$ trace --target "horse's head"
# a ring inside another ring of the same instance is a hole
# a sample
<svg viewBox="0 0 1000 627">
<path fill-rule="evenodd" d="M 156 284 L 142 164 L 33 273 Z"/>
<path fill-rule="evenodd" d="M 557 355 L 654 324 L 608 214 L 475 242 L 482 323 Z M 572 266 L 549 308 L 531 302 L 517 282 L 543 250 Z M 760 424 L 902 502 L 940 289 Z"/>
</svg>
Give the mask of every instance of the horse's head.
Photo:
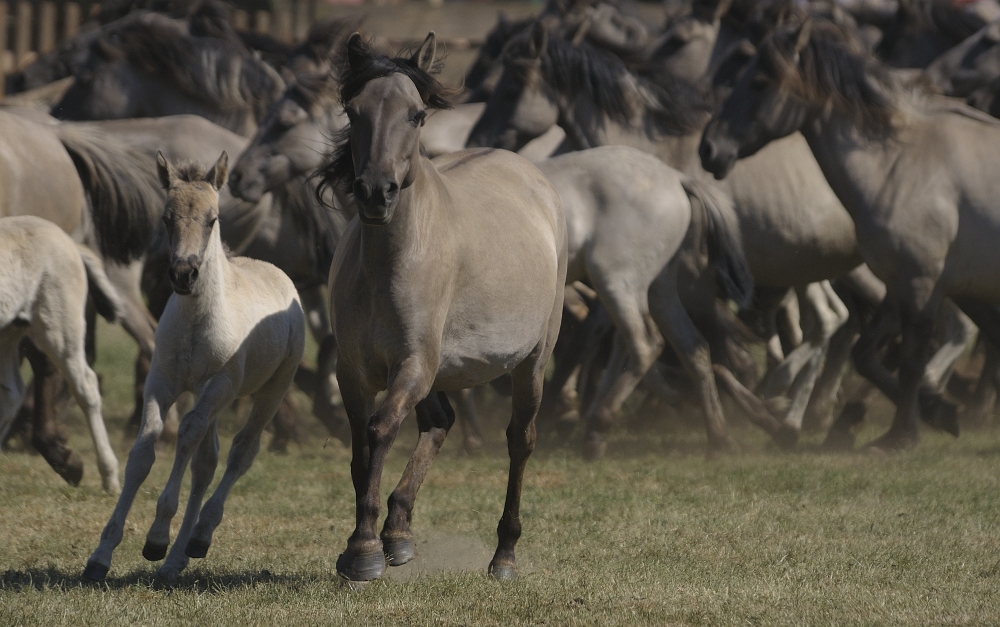
<svg viewBox="0 0 1000 627">
<path fill-rule="evenodd" d="M 52 115 L 60 119 L 80 120 L 120 119 L 139 116 L 141 112 L 136 109 L 137 95 L 135 91 L 138 85 L 122 50 L 116 33 L 96 36 L 91 42 L 87 53 L 74 69 L 74 81 L 62 97 L 52 108 Z"/>
<path fill-rule="evenodd" d="M 228 156 L 224 150 L 217 162 L 207 173 L 198 164 L 184 164 L 176 168 L 158 151 L 157 158 L 157 167 L 160 180 L 167 192 L 167 201 L 163 216 L 171 254 L 168 275 L 174 291 L 182 295 L 190 294 L 195 286 L 206 250 L 213 236 L 218 237 L 219 191 L 227 180 Z"/>
<path fill-rule="evenodd" d="M 506 49 L 503 60 L 503 71 L 487 103 L 486 109 L 472 130 L 466 145 L 470 147 L 490 146 L 517 151 L 533 139 L 542 135 L 558 122 L 560 114 L 557 95 L 544 76 L 542 66 L 548 45 L 548 31 L 543 22 L 537 21 L 530 30 L 512 40 Z"/>
<path fill-rule="evenodd" d="M 342 129 L 346 121 L 337 100 L 336 79 L 327 72 L 300 77 L 271 108 L 260 125 L 254 137 L 235 162 L 229 177 L 229 186 L 233 194 L 247 201 L 256 202 L 266 193 L 298 176 L 309 174 L 322 165 L 327 139 Z"/>
<path fill-rule="evenodd" d="M 435 68 L 436 38 L 432 31 L 413 56 L 392 58 L 373 52 L 358 33 L 352 34 L 347 43 L 347 65 L 340 79 L 340 96 L 350 123 L 346 130 L 347 140 L 338 146 L 331 161 L 325 169 L 320 191 L 331 184 L 349 187 L 355 199 L 360 220 L 366 224 L 383 225 L 391 221 L 401 191 L 414 183 L 417 162 L 420 158 L 420 129 L 430 108 L 451 108 L 445 97 L 448 92 L 430 73 Z"/>
<path fill-rule="evenodd" d="M 737 159 L 752 155 L 773 140 L 789 135 L 803 127 L 813 107 L 803 95 L 798 65 L 799 55 L 809 41 L 812 23 L 807 21 L 794 30 L 777 32 L 762 44 L 761 49 L 742 71 L 728 96 L 704 131 L 699 149 L 703 167 L 721 179 L 730 172 Z"/>
</svg>

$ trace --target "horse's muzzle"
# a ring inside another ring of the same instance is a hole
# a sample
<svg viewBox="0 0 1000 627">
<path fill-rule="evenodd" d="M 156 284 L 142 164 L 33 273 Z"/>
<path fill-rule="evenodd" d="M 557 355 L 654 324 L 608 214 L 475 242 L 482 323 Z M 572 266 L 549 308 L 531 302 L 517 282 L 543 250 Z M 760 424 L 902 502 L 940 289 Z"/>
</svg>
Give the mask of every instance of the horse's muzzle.
<svg viewBox="0 0 1000 627">
<path fill-rule="evenodd" d="M 175 260 L 168 269 L 168 277 L 175 292 L 180 295 L 186 295 L 190 294 L 199 275 L 200 259 L 190 258 Z"/>
<path fill-rule="evenodd" d="M 373 185 L 364 179 L 359 177 L 355 181 L 352 189 L 359 212 L 359 219 L 366 224 L 380 225 L 388 223 L 392 216 L 394 208 L 399 196 L 399 186 L 394 180 L 387 180 Z"/>
<path fill-rule="evenodd" d="M 716 179 L 720 180 L 726 177 L 732 169 L 736 160 L 736 153 L 729 154 L 729 151 L 723 150 L 712 140 L 703 136 L 699 146 L 698 153 L 701 160 L 702 166 L 705 170 L 712 173 Z"/>
</svg>

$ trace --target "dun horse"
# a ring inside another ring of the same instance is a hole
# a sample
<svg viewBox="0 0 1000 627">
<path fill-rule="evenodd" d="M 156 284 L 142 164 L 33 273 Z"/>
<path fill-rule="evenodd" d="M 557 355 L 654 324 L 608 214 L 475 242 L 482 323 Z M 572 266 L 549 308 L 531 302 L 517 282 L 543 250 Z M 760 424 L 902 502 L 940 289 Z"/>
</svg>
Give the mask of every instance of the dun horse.
<svg viewBox="0 0 1000 627">
<path fill-rule="evenodd" d="M 249 469 L 260 446 L 260 437 L 290 386 L 304 349 L 305 320 L 292 280 L 270 264 L 241 257 L 229 259 L 220 239 L 218 192 L 227 181 L 227 153 L 207 172 L 193 163 L 176 168 L 160 154 L 157 159 L 160 180 L 169 193 L 163 219 L 172 250 L 169 277 L 175 293 L 171 296 L 156 332 L 156 349 L 145 387 L 143 423 L 126 465 L 124 488 L 117 505 L 84 572 L 85 579 L 100 580 L 107 575 L 113 551 L 121 541 L 126 515 L 155 458 L 154 444 L 163 426 L 162 417 L 181 392 L 190 391 L 200 395 L 193 409 L 181 420 L 173 469 L 158 502 L 156 518 L 148 534 L 143 556 L 152 561 L 163 559 L 169 543 L 170 522 L 177 509 L 181 482 L 190 460 L 193 482 L 185 515 L 172 550 L 157 574 L 173 580 L 192 558 L 205 557 L 215 529 L 221 521 L 224 503 L 236 481 Z M 235 435 L 223 479 L 202 509 L 202 500 L 217 468 L 219 449 L 217 418 L 238 397 L 253 396 L 254 404 L 244 427 Z"/>
<path fill-rule="evenodd" d="M 105 490 L 117 494 L 119 490 L 118 463 L 109 442 L 101 411 L 101 399 L 97 377 L 86 361 L 85 341 L 86 325 L 85 314 L 89 282 L 96 307 L 109 321 L 114 321 L 123 305 L 107 277 L 100 260 L 93 252 L 77 244 L 55 224 L 36 216 L 0 217 L 0 442 L 4 438 L 23 399 L 25 383 L 21 380 L 19 346 L 23 337 L 29 337 L 66 375 L 72 392 L 86 415 L 97 454 L 99 469 Z"/>
<path fill-rule="evenodd" d="M 997 311 L 989 304 L 1000 302 L 1000 261 L 995 244 L 1000 222 L 1000 183 L 995 175 L 1000 162 L 994 147 L 1000 139 L 1000 122 L 956 102 L 918 101 L 898 88 L 884 66 L 868 57 L 832 24 L 806 22 L 799 28 L 779 30 L 765 41 L 704 133 L 699 152 L 705 167 L 720 177 L 727 175 L 738 158 L 750 156 L 772 141 L 801 130 L 830 184 L 853 218 L 863 259 L 887 286 L 887 295 L 869 331 L 859 341 L 859 347 L 882 345 L 902 330 L 899 380 L 879 363 L 869 364 L 868 376 L 898 405 L 892 428 L 874 444 L 889 449 L 913 446 L 918 438 L 917 423 L 928 388 L 934 387 L 927 367 L 934 324 L 948 297 L 955 301 L 994 343 L 1000 338 Z"/>
<path fill-rule="evenodd" d="M 346 69 L 341 79 L 341 98 L 350 119 L 349 135 L 325 173 L 326 184 L 345 184 L 353 190 L 359 212 L 340 242 L 331 271 L 331 299 L 335 334 L 340 352 L 337 373 L 352 429 L 352 477 L 356 493 L 356 527 L 336 568 L 348 580 L 365 581 L 381 577 L 388 554 L 390 566 L 404 563 L 415 555 L 410 522 L 415 495 L 453 420 L 443 391 L 473 387 L 508 373 L 512 374 L 513 413 L 507 432 L 510 467 L 506 501 L 498 529 L 499 544 L 488 571 L 498 579 L 517 576 L 514 549 L 522 530 L 519 510 L 525 465 L 535 443 L 535 419 L 541 399 L 544 369 L 559 331 L 566 271 L 566 227 L 558 195 L 541 172 L 524 159 L 506 151 L 481 150 L 463 151 L 430 160 L 419 152 L 420 129 L 429 108 L 447 108 L 443 87 L 428 73 L 434 64 L 435 38 L 432 32 L 412 58 L 390 58 L 373 53 L 357 33 L 349 38 Z M 389 500 L 389 512 L 380 537 L 376 532 L 380 483 L 386 457 L 405 415 L 416 406 L 420 439 L 402 478 Z M 375 395 L 383 389 L 388 393 L 375 411 Z"/>
</svg>

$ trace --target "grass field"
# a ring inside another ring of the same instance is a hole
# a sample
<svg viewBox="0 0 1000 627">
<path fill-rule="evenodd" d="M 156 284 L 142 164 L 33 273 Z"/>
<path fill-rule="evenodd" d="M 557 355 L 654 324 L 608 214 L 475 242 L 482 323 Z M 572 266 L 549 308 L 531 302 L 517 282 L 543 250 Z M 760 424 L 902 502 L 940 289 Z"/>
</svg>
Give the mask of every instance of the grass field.
<svg viewBox="0 0 1000 627">
<path fill-rule="evenodd" d="M 340 586 L 334 564 L 353 526 L 353 494 L 349 479 L 349 452 L 314 429 L 312 439 L 284 456 L 265 452 L 235 489 L 207 559 L 193 562 L 175 588 L 160 588 L 140 551 L 173 455 L 161 455 L 137 499 L 105 586 L 82 585 L 79 575 L 115 502 L 101 491 L 89 438 L 78 416 L 69 426 L 72 445 L 83 453 L 87 473 L 81 487 L 69 488 L 38 457 L 10 451 L 0 457 L 0 625 L 267 624 L 449 625 L 594 624 L 997 624 L 1000 620 L 1000 432 L 968 433 L 958 440 L 928 432 L 917 452 L 886 458 L 812 453 L 807 439 L 800 454 L 776 454 L 756 431 L 737 425 L 733 431 L 744 446 L 744 454 L 710 462 L 704 459 L 702 432 L 666 425 L 641 433 L 618 432 L 604 461 L 588 464 L 572 449 L 541 445 L 529 463 L 522 512 L 525 532 L 517 549 L 522 578 L 509 584 L 485 578 L 504 494 L 507 461 L 500 428 L 493 426 L 487 451 L 476 459 L 464 455 L 455 432 L 428 476 L 413 515 L 419 558 L 357 593 Z M 103 330 L 98 370 L 104 377 L 106 417 L 116 443 L 129 408 L 132 347 L 114 327 Z M 406 422 L 383 481 L 387 492 L 404 466 L 417 429 Z M 230 416 L 223 427 L 223 455 L 237 423 Z M 876 434 L 885 423 L 869 426 L 862 439 Z M 122 468 L 128 449 L 118 446 Z"/>
</svg>

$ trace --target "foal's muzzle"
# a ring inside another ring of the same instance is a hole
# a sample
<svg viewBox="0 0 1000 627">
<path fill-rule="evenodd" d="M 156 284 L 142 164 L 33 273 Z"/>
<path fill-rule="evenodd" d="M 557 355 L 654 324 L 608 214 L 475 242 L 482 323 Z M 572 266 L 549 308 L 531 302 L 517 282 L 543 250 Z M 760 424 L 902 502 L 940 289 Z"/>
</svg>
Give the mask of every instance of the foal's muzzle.
<svg viewBox="0 0 1000 627">
<path fill-rule="evenodd" d="M 388 179 L 373 183 L 360 176 L 353 183 L 353 193 L 358 207 L 360 220 L 367 224 L 385 224 L 391 219 L 394 207 L 399 196 L 399 185 L 394 180 Z"/>
<path fill-rule="evenodd" d="M 190 294 L 199 275 L 200 260 L 196 257 L 192 256 L 184 259 L 174 259 L 168 270 L 168 276 L 171 284 L 174 290 L 177 294 L 184 295 Z"/>
</svg>

